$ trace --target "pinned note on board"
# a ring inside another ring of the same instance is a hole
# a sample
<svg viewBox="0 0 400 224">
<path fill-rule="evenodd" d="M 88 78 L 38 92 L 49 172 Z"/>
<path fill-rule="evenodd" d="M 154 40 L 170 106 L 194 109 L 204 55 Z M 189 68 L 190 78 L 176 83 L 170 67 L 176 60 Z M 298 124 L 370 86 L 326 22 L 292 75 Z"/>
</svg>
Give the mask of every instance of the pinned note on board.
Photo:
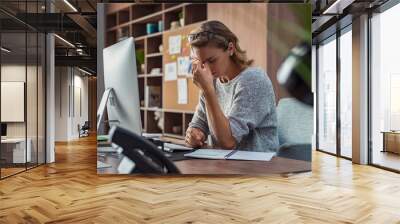
<svg viewBox="0 0 400 224">
<path fill-rule="evenodd" d="M 181 52 L 181 35 L 176 35 L 174 36 L 170 36 L 169 39 L 169 53 L 170 55 L 175 54 L 180 54 Z"/>
<path fill-rule="evenodd" d="M 173 62 L 165 64 L 165 81 L 169 81 L 176 80 L 177 78 L 177 69 L 176 62 Z"/>
<path fill-rule="evenodd" d="M 178 96 L 178 104 L 187 104 L 188 102 L 188 94 L 187 79 L 185 78 L 180 78 L 177 80 Z"/>
<path fill-rule="evenodd" d="M 177 61 L 177 65 L 178 75 L 187 75 L 191 72 L 189 70 L 191 62 L 188 56 L 184 56 L 186 57 L 178 57 Z"/>
</svg>

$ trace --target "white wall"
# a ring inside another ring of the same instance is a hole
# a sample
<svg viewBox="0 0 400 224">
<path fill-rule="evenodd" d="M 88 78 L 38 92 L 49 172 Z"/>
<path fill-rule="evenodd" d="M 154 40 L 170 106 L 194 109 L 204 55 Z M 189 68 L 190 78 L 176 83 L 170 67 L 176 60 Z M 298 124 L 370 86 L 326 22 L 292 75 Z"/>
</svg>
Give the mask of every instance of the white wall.
<svg viewBox="0 0 400 224">
<path fill-rule="evenodd" d="M 6 65 L 2 65 L 1 68 L 1 81 L 17 81 L 26 82 L 25 78 L 26 74 L 26 69 L 25 64 L 23 65 L 13 64 L 10 64 Z M 25 126 L 26 126 L 25 122 L 11 122 L 7 123 L 7 136 L 10 137 L 25 137 Z M 1 108 L 1 110 L 5 110 L 7 108 Z M 27 70 L 30 70 L 29 66 Z"/>
<path fill-rule="evenodd" d="M 69 98 L 68 93 L 69 78 L 67 74 L 68 74 L 68 67 L 55 67 L 55 87 L 56 85 L 55 92 L 55 141 L 67 141 L 68 137 L 67 132 L 67 122 L 69 114 L 68 113 L 68 102 Z"/>
<path fill-rule="evenodd" d="M 44 74 L 41 66 L 38 67 L 29 65 L 13 63 L 14 64 L 3 64 L 1 67 L 1 81 L 8 82 L 6 81 L 16 82 L 24 82 L 26 86 L 26 97 L 24 105 L 20 109 L 22 114 L 26 112 L 26 120 L 19 122 L 7 122 L 7 137 L 14 138 L 12 137 L 22 138 L 26 135 L 31 144 L 30 146 L 32 154 L 33 162 L 36 162 L 36 158 L 38 158 L 40 163 L 44 163 L 45 156 L 45 127 L 44 102 L 45 98 L 44 81 Z M 12 109 L 7 107 L 2 107 L 1 110 L 9 110 L 8 113 L 13 113 Z M 7 96 L 2 95 L 2 98 Z"/>
<path fill-rule="evenodd" d="M 88 119 L 88 78 L 85 76 L 77 69 L 69 67 L 56 67 L 56 81 L 55 108 L 56 130 L 55 141 L 67 141 L 79 138 L 78 125 L 83 125 Z"/>
<path fill-rule="evenodd" d="M 1 81 L 6 81 L 4 82 L 11 81 L 26 82 L 26 75 L 30 76 L 32 75 L 36 75 L 36 67 L 30 66 L 21 65 L 17 64 L 7 64 L 1 66 Z M 25 130 L 26 122 L 7 122 L 7 137 L 25 137 Z M 36 118 L 37 120 L 36 114 L 37 113 L 33 114 L 31 109 L 28 109 L 29 114 L 28 112 L 27 116 L 29 124 L 28 123 L 28 128 L 32 127 L 35 125 L 34 129 L 36 130 Z M 27 94 L 28 98 L 27 100 L 29 104 L 32 100 L 32 98 L 36 99 L 36 88 L 31 92 L 29 90 Z M 29 81 L 31 82 L 32 77 L 28 77 Z M 2 108 L 2 110 L 6 110 L 8 108 Z M 30 133 L 28 130 L 28 138 Z M 38 105 L 34 104 L 35 108 Z M 34 124 L 32 123 L 34 120 Z M 31 84 L 33 83 L 28 83 Z"/>
<path fill-rule="evenodd" d="M 78 128 L 77 129 L 78 124 L 83 125 L 85 121 L 88 121 L 88 104 L 89 106 L 88 99 L 88 80 L 87 76 L 82 77 L 80 72 L 79 75 L 76 75 L 77 70 L 75 70 L 74 81 L 73 85 L 75 90 L 73 98 L 74 100 L 74 107 L 72 111 L 72 117 L 73 115 L 72 123 L 71 128 L 72 126 L 71 134 L 72 138 L 77 138 L 79 137 Z"/>
</svg>

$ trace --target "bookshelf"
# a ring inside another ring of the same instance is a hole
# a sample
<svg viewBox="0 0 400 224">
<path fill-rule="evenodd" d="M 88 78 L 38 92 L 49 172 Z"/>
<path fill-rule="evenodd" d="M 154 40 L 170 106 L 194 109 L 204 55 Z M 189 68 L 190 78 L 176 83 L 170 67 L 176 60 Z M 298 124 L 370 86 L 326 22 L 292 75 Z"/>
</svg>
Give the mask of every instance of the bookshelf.
<svg viewBox="0 0 400 224">
<path fill-rule="evenodd" d="M 136 51 L 143 52 L 143 63 L 137 62 L 140 105 L 141 115 L 143 130 L 149 133 L 163 133 L 164 136 L 183 139 L 188 125 L 192 118 L 199 98 L 199 89 L 193 84 L 191 76 L 177 77 L 187 79 L 187 91 L 188 95 L 187 104 L 178 104 L 177 80 L 167 81 L 164 78 L 164 64 L 171 62 L 176 61 L 178 56 L 189 56 L 190 52 L 187 42 L 187 34 L 202 22 L 207 20 L 207 4 L 203 3 L 132 3 L 111 11 L 107 14 L 106 29 L 106 46 L 109 46 L 119 41 L 128 37 L 134 37 Z M 176 35 L 182 35 L 181 49 L 181 53 L 176 55 L 169 55 L 168 50 L 168 37 Z M 152 101 L 152 103 L 159 102 L 158 105 L 150 105 L 150 89 L 160 91 L 160 97 L 159 101 Z M 154 118 L 161 113 L 164 121 L 162 130 L 157 124 L 159 122 Z M 148 23 L 154 24 L 156 31 L 148 33 Z M 163 29 L 159 30 L 159 24 L 161 20 Z M 177 25 L 176 21 L 180 27 L 172 27 Z"/>
</svg>

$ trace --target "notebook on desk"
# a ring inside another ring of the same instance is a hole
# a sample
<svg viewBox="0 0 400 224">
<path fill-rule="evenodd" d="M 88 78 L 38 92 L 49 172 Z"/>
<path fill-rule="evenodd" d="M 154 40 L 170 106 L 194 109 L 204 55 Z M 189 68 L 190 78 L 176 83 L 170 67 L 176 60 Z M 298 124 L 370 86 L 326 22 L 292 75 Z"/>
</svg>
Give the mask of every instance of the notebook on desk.
<svg viewBox="0 0 400 224">
<path fill-rule="evenodd" d="M 164 145 L 164 149 L 167 151 L 189 151 L 194 149 L 192 148 L 190 148 L 183 145 L 171 143 L 165 142 Z"/>
<path fill-rule="evenodd" d="M 112 167 L 112 165 L 101 161 L 97 160 L 97 169 L 110 168 Z"/>
<path fill-rule="evenodd" d="M 271 152 L 261 152 L 247 151 L 235 150 L 213 149 L 199 149 L 195 151 L 190 153 L 185 154 L 184 156 L 188 157 L 206 159 L 215 159 L 236 160 L 260 161 L 270 161 L 272 158 L 277 153 Z"/>
</svg>

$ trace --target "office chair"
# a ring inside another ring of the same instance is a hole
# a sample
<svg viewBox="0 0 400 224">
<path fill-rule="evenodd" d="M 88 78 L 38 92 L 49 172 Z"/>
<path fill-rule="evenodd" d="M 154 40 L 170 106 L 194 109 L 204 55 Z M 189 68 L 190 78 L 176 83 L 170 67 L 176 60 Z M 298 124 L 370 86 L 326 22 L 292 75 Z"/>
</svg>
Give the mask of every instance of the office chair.
<svg viewBox="0 0 400 224">
<path fill-rule="evenodd" d="M 313 130 L 313 108 L 301 102 L 294 98 L 283 98 L 278 102 L 277 111 L 278 129 L 279 147 L 278 156 L 293 159 L 307 161 L 311 161 L 311 154 L 312 145 L 311 141 Z"/>
<path fill-rule="evenodd" d="M 89 121 L 85 121 L 85 122 L 80 128 L 80 125 L 78 125 L 79 133 L 79 138 L 82 137 L 87 137 L 89 134 L 90 125 Z"/>
<path fill-rule="evenodd" d="M 313 131 L 313 94 L 311 88 L 311 46 L 308 42 L 303 42 L 293 48 L 280 66 L 277 75 L 278 83 L 286 89 L 293 98 L 285 98 L 280 100 L 277 107 L 279 147 L 278 156 L 300 160 L 311 161 L 311 150 L 312 146 L 311 142 L 311 138 Z"/>
</svg>

